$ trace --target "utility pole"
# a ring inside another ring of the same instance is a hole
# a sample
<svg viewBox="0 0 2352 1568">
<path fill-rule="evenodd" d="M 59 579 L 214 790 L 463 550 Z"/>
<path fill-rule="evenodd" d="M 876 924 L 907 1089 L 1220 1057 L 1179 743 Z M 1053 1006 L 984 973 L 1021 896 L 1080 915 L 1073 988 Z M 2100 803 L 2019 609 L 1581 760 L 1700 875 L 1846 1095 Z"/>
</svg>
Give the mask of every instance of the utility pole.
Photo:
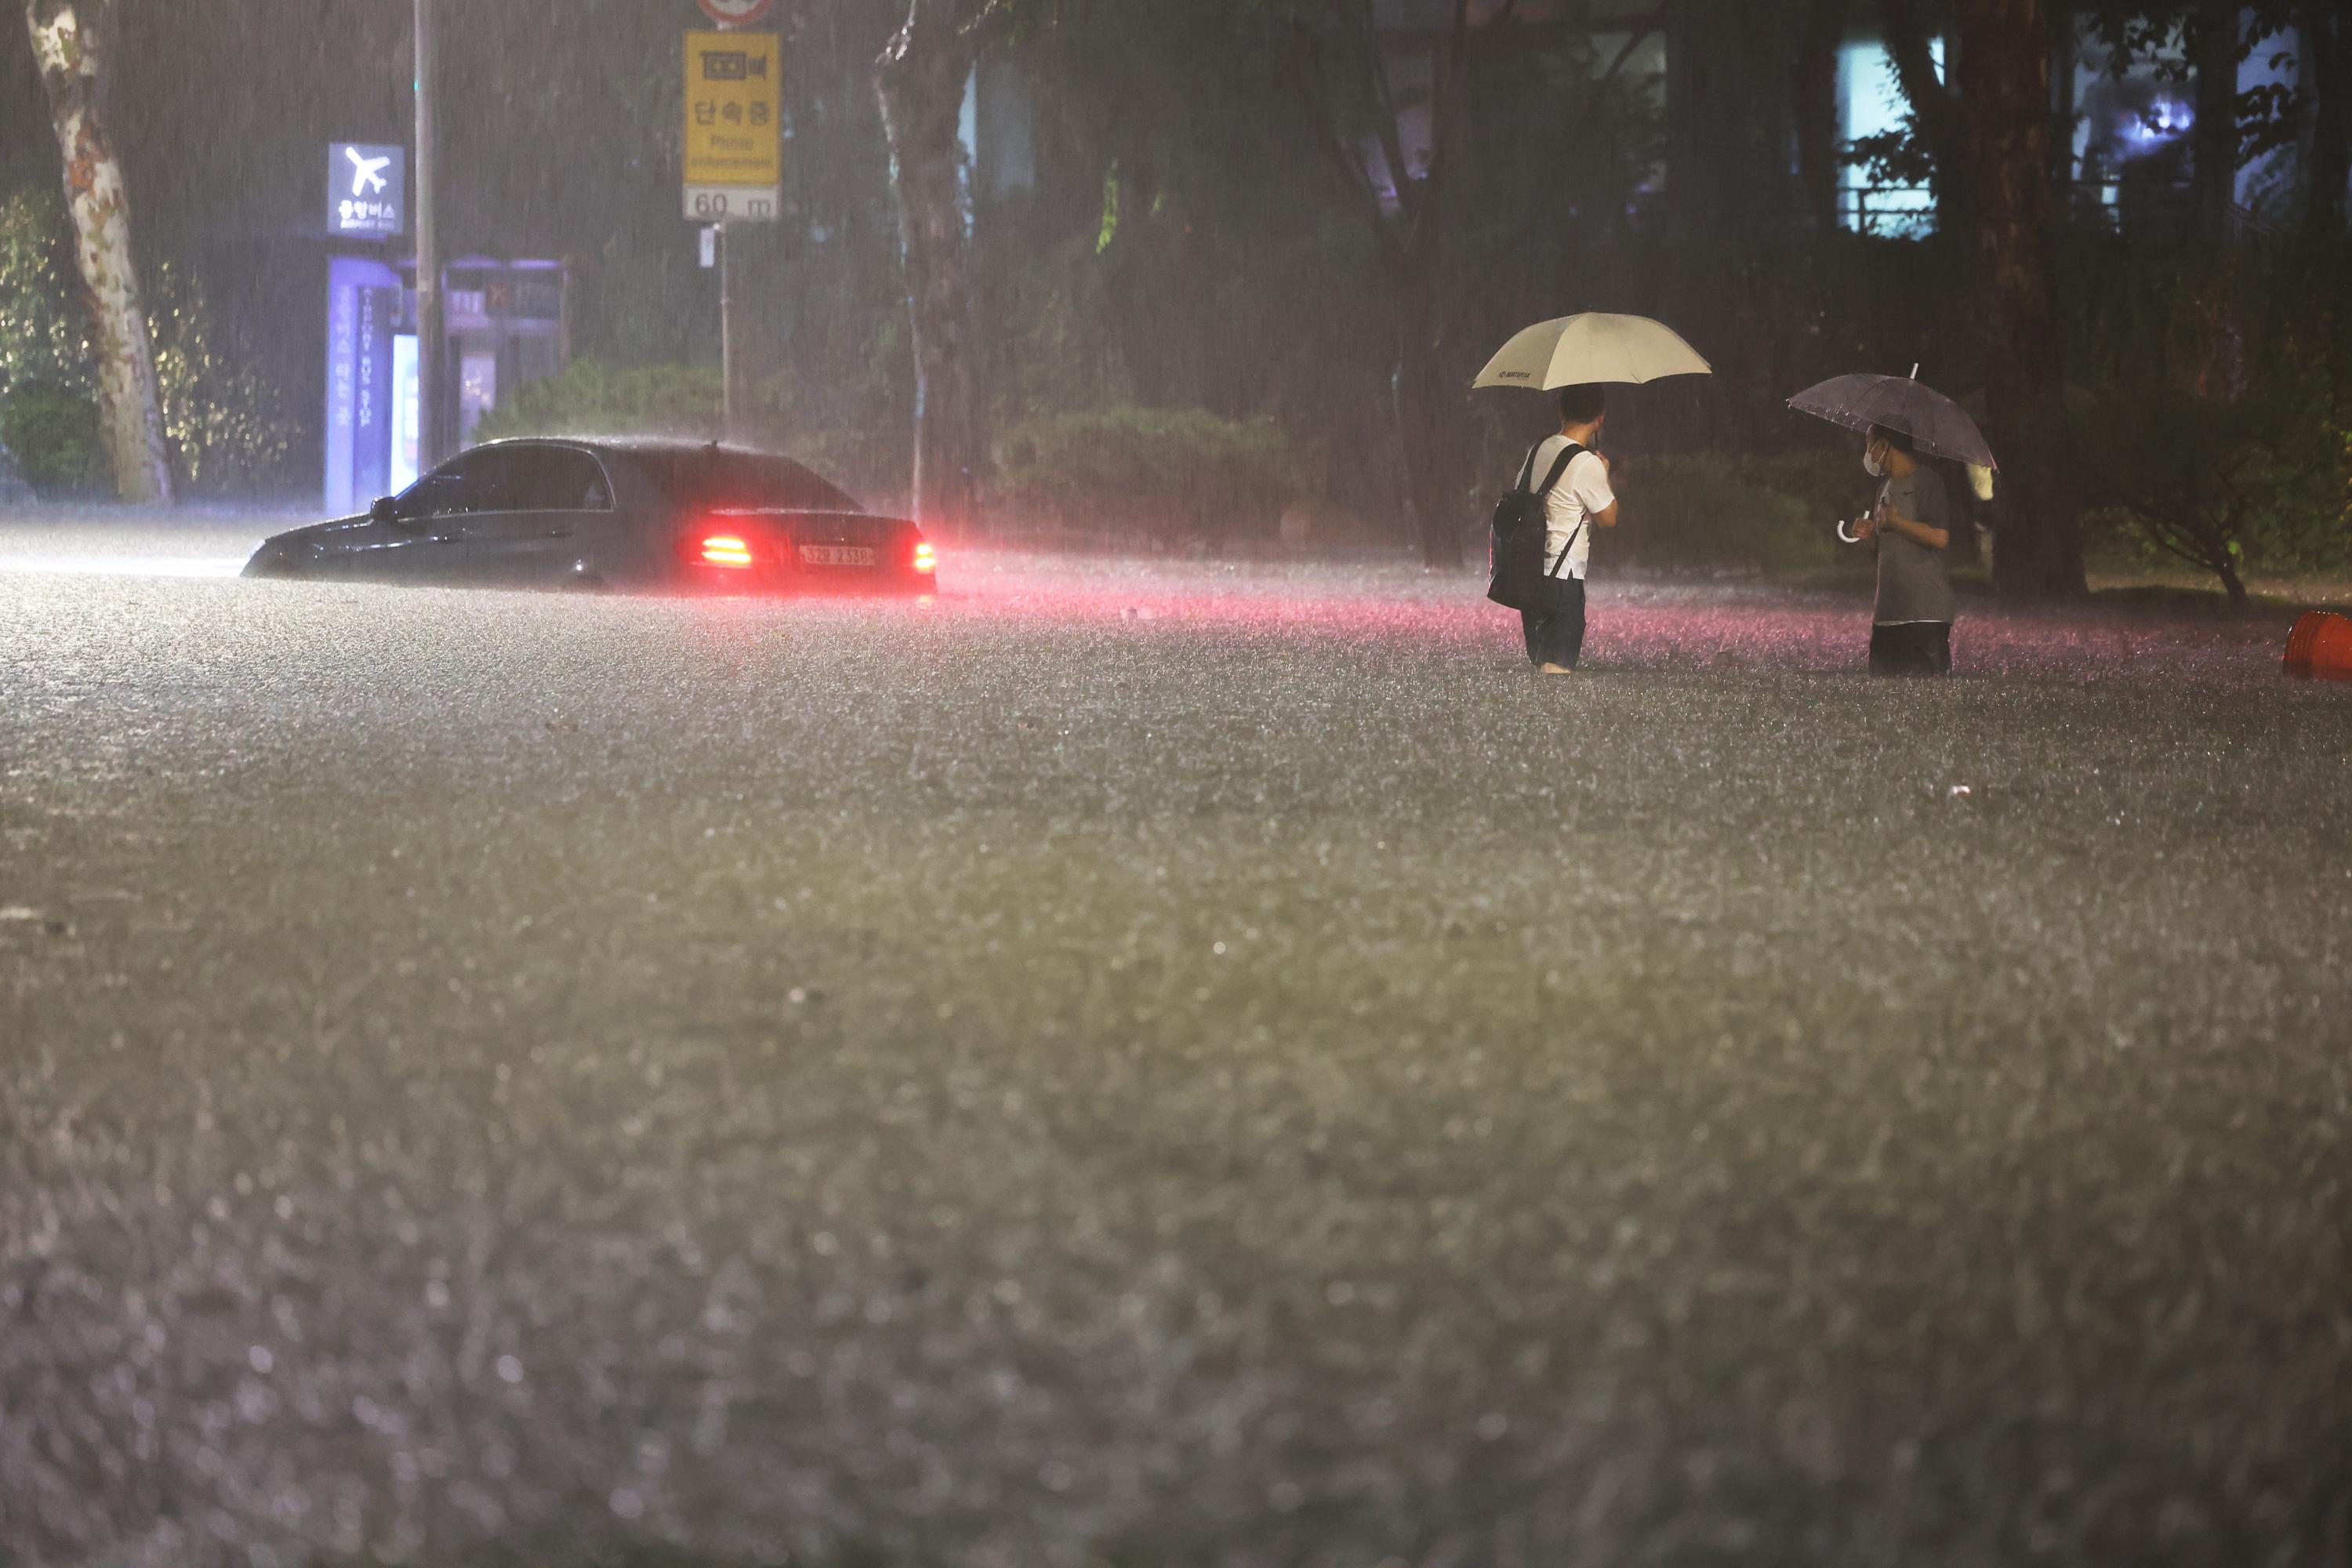
<svg viewBox="0 0 2352 1568">
<path fill-rule="evenodd" d="M 446 428 L 444 407 L 446 377 L 441 254 L 436 216 L 436 153 L 434 118 L 437 103 L 437 26 L 436 0 L 414 0 L 415 156 L 416 283 L 419 387 L 418 430 L 420 471 L 429 470 L 446 458 Z"/>
</svg>

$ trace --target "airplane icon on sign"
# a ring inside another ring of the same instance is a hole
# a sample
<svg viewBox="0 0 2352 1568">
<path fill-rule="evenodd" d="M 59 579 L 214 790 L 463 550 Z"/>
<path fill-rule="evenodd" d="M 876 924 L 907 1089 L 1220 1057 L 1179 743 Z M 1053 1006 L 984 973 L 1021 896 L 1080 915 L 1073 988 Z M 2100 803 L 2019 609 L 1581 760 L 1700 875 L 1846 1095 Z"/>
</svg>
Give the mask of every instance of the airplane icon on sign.
<svg viewBox="0 0 2352 1568">
<path fill-rule="evenodd" d="M 345 147 L 345 155 L 353 167 L 352 194 L 354 197 L 384 191 L 387 184 L 383 172 L 391 162 L 390 154 L 371 158 L 363 157 L 358 147 Z"/>
</svg>

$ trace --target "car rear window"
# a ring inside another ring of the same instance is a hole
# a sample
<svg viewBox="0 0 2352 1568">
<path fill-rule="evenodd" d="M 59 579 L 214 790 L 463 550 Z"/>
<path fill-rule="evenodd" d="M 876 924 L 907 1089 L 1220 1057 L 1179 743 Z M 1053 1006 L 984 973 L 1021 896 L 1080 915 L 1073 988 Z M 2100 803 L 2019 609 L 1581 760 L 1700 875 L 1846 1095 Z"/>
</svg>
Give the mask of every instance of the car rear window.
<svg viewBox="0 0 2352 1568">
<path fill-rule="evenodd" d="M 862 511 L 859 502 L 802 465 L 785 458 L 744 452 L 706 451 L 631 453 L 666 499 L 681 507 L 712 510 L 782 509 L 831 511 Z"/>
</svg>

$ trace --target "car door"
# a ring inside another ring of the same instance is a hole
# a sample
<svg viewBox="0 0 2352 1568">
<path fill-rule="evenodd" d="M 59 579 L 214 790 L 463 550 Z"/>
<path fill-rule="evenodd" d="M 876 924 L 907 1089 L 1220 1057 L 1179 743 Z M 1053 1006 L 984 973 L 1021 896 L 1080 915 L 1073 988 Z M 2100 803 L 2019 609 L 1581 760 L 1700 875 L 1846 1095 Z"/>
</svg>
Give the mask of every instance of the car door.
<svg viewBox="0 0 2352 1568">
<path fill-rule="evenodd" d="M 476 516 L 467 523 L 467 568 L 470 578 L 488 585 L 548 586 L 593 576 L 614 520 L 612 486 L 598 460 L 584 449 L 564 446 L 520 443 L 496 448 L 509 463 L 499 511 Z"/>
<path fill-rule="evenodd" d="M 463 576 L 465 518 L 486 500 L 487 479 L 473 454 L 467 454 L 431 470 L 398 495 L 376 503 L 369 514 L 320 529 L 300 574 L 325 578 L 408 583 L 456 581 Z"/>
</svg>

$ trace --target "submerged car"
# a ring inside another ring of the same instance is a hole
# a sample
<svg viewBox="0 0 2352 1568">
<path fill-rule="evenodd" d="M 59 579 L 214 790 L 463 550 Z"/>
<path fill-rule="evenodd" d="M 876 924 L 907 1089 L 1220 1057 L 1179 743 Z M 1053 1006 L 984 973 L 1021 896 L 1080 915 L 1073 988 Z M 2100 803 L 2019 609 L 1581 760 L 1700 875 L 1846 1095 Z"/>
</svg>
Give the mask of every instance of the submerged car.
<svg viewBox="0 0 2352 1568">
<path fill-rule="evenodd" d="M 692 588 L 780 593 L 820 589 L 929 592 L 937 581 L 934 552 L 912 521 L 874 514 L 813 471 L 785 458 L 734 447 L 672 440 L 514 439 L 476 447 L 430 471 L 400 494 L 377 500 L 367 514 L 299 528 L 266 540 L 243 568 L 246 576 L 559 588 Z"/>
</svg>

